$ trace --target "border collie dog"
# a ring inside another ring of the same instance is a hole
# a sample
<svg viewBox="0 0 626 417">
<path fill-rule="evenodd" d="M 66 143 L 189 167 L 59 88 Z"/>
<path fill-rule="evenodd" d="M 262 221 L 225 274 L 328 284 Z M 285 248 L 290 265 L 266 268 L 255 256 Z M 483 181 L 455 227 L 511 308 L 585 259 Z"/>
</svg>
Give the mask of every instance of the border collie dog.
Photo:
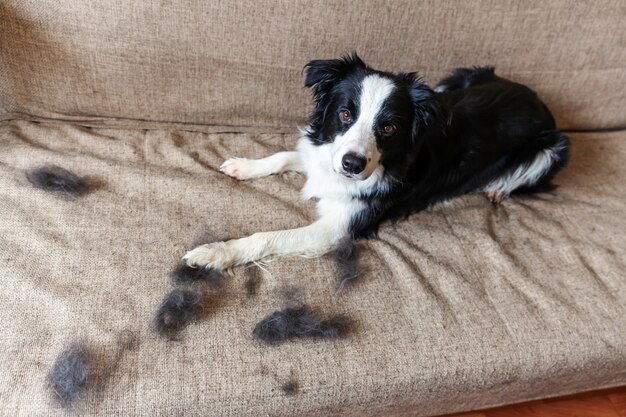
<svg viewBox="0 0 626 417">
<path fill-rule="evenodd" d="M 376 70 L 368 66 L 355 54 L 341 59 L 312 61 L 306 65 L 306 87 L 312 88 L 315 105 L 307 127 L 302 130 L 296 151 L 279 153 L 257 160 L 235 158 L 225 161 L 219 170 L 241 181 L 289 171 L 304 172 L 308 178 L 302 191 L 304 199 L 317 198 L 318 219 L 310 225 L 290 230 L 256 233 L 248 237 L 199 246 L 186 254 L 183 259 L 191 266 L 224 269 L 266 258 L 296 255 L 314 257 L 332 251 L 342 239 L 370 237 L 375 234 L 380 223 L 386 220 L 402 218 L 440 202 L 468 193 L 485 193 L 493 203 L 498 203 L 514 192 L 537 192 L 551 189 L 551 178 L 567 163 L 569 147 L 568 137 L 557 130 L 551 113 L 530 88 L 496 76 L 492 67 L 456 69 L 432 90 L 414 73 L 390 73 Z"/>
</svg>

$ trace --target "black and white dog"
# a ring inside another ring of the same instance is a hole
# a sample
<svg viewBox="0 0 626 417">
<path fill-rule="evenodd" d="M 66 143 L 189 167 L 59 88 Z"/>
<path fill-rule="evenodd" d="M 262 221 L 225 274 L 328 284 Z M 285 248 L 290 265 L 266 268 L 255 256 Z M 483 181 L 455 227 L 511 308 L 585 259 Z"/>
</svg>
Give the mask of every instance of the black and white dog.
<svg viewBox="0 0 626 417">
<path fill-rule="evenodd" d="M 495 76 L 493 68 L 457 69 L 432 90 L 413 73 L 395 74 L 374 70 L 354 54 L 344 59 L 311 61 L 306 67 L 306 86 L 313 89 L 315 107 L 307 127 L 302 130 L 296 151 L 279 153 L 257 160 L 235 158 L 225 161 L 219 170 L 242 181 L 287 171 L 299 171 L 307 175 L 302 197 L 319 199 L 317 204 L 318 218 L 314 223 L 297 229 L 257 233 L 245 238 L 199 246 L 186 254 L 184 260 L 191 266 L 224 269 L 266 258 L 293 255 L 316 257 L 331 251 L 345 237 L 359 238 L 374 235 L 383 220 L 401 218 L 434 204 L 468 193 L 484 192 L 492 202 L 498 203 L 515 191 L 543 191 L 551 188 L 550 180 L 567 163 L 569 144 L 567 136 L 557 130 L 551 112 L 528 87 Z"/>
</svg>

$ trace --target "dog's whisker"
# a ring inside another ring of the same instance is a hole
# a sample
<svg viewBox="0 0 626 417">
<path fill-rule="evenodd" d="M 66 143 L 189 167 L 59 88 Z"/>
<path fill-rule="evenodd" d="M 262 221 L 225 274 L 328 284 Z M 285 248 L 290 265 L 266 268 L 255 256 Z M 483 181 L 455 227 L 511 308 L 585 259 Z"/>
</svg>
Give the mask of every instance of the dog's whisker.
<svg viewBox="0 0 626 417">
<path fill-rule="evenodd" d="M 400 180 L 393 176 L 394 175 L 389 174 L 388 177 L 390 179 L 394 182 L 401 185 L 405 185 L 407 183 L 405 182 Z"/>
<path fill-rule="evenodd" d="M 263 266 L 262 262 L 258 261 L 253 261 L 252 263 L 257 267 L 267 273 L 269 273 L 269 271 Z"/>
</svg>

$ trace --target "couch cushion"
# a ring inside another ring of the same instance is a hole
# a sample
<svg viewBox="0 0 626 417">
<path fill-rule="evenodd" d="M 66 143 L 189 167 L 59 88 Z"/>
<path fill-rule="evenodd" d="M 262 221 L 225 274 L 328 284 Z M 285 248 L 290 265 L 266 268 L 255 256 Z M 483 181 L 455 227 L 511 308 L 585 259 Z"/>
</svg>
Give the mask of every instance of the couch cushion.
<svg viewBox="0 0 626 417">
<path fill-rule="evenodd" d="M 296 173 L 239 183 L 216 171 L 222 159 L 233 156 L 258 157 L 294 147 L 294 135 L 268 134 L 199 133 L 180 131 L 95 129 L 59 124 L 8 122 L 0 126 L 0 269 L 1 285 L 0 390 L 5 415 L 40 415 L 59 411 L 46 388 L 46 376 L 57 354 L 74 340 L 82 340 L 97 352 L 98 389 L 88 391 L 79 409 L 83 415 L 198 415 L 207 416 L 404 415 L 423 416 L 626 384 L 626 218 L 626 166 L 626 132 L 574 135 L 571 166 L 556 179 L 560 187 L 552 193 L 509 199 L 496 208 L 478 195 L 458 199 L 453 205 L 422 212 L 396 224 L 383 224 L 379 238 L 358 244 L 366 273 L 355 283 L 337 294 L 337 272 L 331 259 L 279 259 L 256 271 L 261 279 L 257 295 L 248 297 L 243 283 L 254 269 L 237 268 L 221 294 L 212 296 L 213 304 L 205 317 L 183 330 L 178 341 L 168 341 L 152 332 L 150 322 L 162 298 L 172 287 L 167 273 L 201 234 L 238 237 L 258 231 L 301 226 L 314 219 L 312 202 L 299 202 L 298 191 L 304 180 Z M 271 347 L 254 341 L 250 335 L 257 321 L 285 304 L 281 293 L 293 287 L 303 300 L 327 314 L 346 313 L 356 322 L 352 332 L 341 340 L 298 340 Z M 91 193 L 70 201 L 31 187 L 23 170 L 45 164 L 58 164 L 100 184 Z M 280 388 L 290 378 L 297 380 L 298 391 L 289 397 Z M 120 353 L 120 340 L 130 333 L 137 338 L 131 349 Z"/>
<path fill-rule="evenodd" d="M 216 2 L 201 0 L 181 2 L 135 1 L 129 2 L 57 0 L 4 1 L 0 7 L 0 118 L 20 117 L 71 119 L 85 123 L 139 126 L 151 122 L 284 128 L 304 122 L 310 99 L 303 85 L 302 67 L 311 59 L 336 57 L 356 49 L 374 67 L 397 71 L 420 71 L 431 84 L 456 66 L 495 65 L 499 74 L 534 87 L 551 107 L 563 129 L 590 129 L 626 127 L 626 56 L 624 25 L 626 3 L 621 0 L 606 0 L 590 2 L 497 0 L 417 2 L 409 0 L 391 2 L 326 0 L 314 2 L 269 0 Z"/>
</svg>

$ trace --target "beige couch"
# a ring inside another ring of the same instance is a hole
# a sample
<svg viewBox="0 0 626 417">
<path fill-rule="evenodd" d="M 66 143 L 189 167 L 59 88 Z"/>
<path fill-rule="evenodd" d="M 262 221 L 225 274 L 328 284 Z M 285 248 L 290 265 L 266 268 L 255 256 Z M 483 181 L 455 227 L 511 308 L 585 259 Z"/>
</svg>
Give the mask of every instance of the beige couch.
<svg viewBox="0 0 626 417">
<path fill-rule="evenodd" d="M 81 415 L 202 416 L 425 416 L 626 384 L 626 34 L 624 1 L 323 1 L 222 1 L 0 0 L 0 305 L 0 414 L 10 417 L 65 414 L 53 400 L 45 379 L 55 358 L 71 341 L 82 340 L 96 352 L 92 385 L 74 411 Z M 438 207 L 382 227 L 379 238 L 358 244 L 366 273 L 344 292 L 336 293 L 337 272 L 331 259 L 280 259 L 261 269 L 258 295 L 248 297 L 243 284 L 252 270 L 237 268 L 221 293 L 213 294 L 210 312 L 182 332 L 177 342 L 161 338 L 151 330 L 150 321 L 163 296 L 173 287 L 167 274 L 202 233 L 225 237 L 302 225 L 314 219 L 313 203 L 297 199 L 303 179 L 295 174 L 237 183 L 216 170 L 227 156 L 258 157 L 293 147 L 310 105 L 301 70 L 309 59 L 334 57 L 355 49 L 373 66 L 388 70 L 418 70 L 431 84 L 453 67 L 492 64 L 500 75 L 528 84 L 541 95 L 572 139 L 572 162 L 557 179 L 559 189 L 543 195 L 513 198 L 496 208 L 479 195 L 460 198 L 453 207 Z M 341 340 L 298 340 L 271 347 L 254 341 L 250 333 L 260 319 L 283 305 L 282 291 L 295 286 L 304 301 L 326 313 L 347 313 L 355 322 L 354 330 Z M 24 175 L 26 168 L 54 163 L 97 181 L 100 185 L 88 195 L 70 201 L 31 187 Z M 289 396 L 280 387 L 288 380 L 297 380 L 298 391 Z M 137 341 L 121 352 L 120 340 L 132 334 Z"/>
</svg>

